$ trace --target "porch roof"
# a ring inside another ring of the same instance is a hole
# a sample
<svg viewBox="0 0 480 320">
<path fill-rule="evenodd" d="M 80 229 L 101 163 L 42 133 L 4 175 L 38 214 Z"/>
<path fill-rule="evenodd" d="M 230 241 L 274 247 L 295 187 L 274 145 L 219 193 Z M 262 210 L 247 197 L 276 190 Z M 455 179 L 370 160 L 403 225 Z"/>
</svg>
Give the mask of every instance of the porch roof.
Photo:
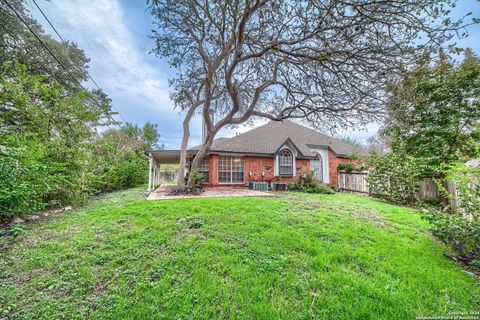
<svg viewBox="0 0 480 320">
<path fill-rule="evenodd" d="M 178 164 L 180 160 L 180 150 L 147 150 L 149 151 L 145 151 L 146 155 L 151 155 L 154 160 L 158 163 L 163 164 Z M 197 151 L 187 151 L 187 157 L 194 155 Z"/>
<path fill-rule="evenodd" d="M 178 164 L 180 160 L 180 150 L 148 150 L 144 153 L 148 156 L 152 156 L 156 163 L 163 164 Z M 240 152 L 216 150 L 211 150 L 208 154 L 230 155 L 235 156 L 245 156 L 274 157 L 276 153 L 262 153 L 244 152 Z M 192 157 L 198 152 L 191 149 L 187 151 L 187 159 Z M 315 157 L 311 156 L 305 156 L 299 155 L 295 157 L 298 159 L 311 159 Z"/>
</svg>

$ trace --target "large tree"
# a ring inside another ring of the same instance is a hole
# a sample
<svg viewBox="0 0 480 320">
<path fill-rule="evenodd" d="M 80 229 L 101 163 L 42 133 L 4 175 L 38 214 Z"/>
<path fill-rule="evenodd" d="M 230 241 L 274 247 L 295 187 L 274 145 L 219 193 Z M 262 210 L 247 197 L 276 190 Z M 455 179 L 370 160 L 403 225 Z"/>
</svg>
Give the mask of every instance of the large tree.
<svg viewBox="0 0 480 320">
<path fill-rule="evenodd" d="M 87 64 L 89 60 L 82 49 L 80 49 L 76 43 L 67 41 L 63 42 L 54 39 L 46 33 L 38 22 L 32 18 L 24 4 L 25 1 L 17 0 L 2 0 L 0 3 L 0 62 L 11 61 L 18 61 L 26 66 L 29 73 L 35 75 L 43 75 L 53 77 L 68 89 L 73 88 L 78 89 L 78 85 L 49 53 L 23 22 L 24 20 L 27 24 L 48 47 L 69 71 L 78 82 L 82 82 L 87 80 Z"/>
<path fill-rule="evenodd" d="M 442 167 L 455 162 L 465 157 L 473 157 L 480 156 L 480 59 L 467 49 L 464 60 L 460 63 L 456 63 L 442 53 L 437 60 L 426 58 L 419 61 L 418 65 L 401 80 L 390 88 L 391 96 L 387 105 L 388 114 L 382 134 L 388 140 L 393 151 L 403 152 L 418 159 L 424 164 L 423 171 L 426 176 L 442 178 Z"/>
<path fill-rule="evenodd" d="M 27 8 L 31 2 L 27 0 L 1 0 L 0 5 L 0 63 L 9 62 L 19 62 L 27 68 L 27 72 L 32 75 L 41 75 L 59 83 L 69 92 L 74 93 L 85 90 L 78 84 L 85 83 L 88 79 L 88 63 L 90 59 L 86 56 L 84 51 L 74 42 L 55 39 L 44 31 L 42 27 L 31 15 Z M 106 94 L 100 89 L 91 90 L 89 103 L 100 108 L 110 103 Z M 104 124 L 111 124 L 115 122 L 110 114 L 109 119 L 105 119 Z M 50 51 L 45 48 L 44 43 Z M 50 52 L 54 55 L 55 59 Z"/>
<path fill-rule="evenodd" d="M 425 51 L 431 51 L 454 36 L 454 32 L 461 27 L 462 22 L 447 19 L 449 5 L 454 1 L 412 0 L 385 1 L 369 0 L 322 1 L 306 0 L 278 1 L 268 0 L 198 1 L 186 0 L 151 0 L 150 5 L 151 13 L 156 19 L 158 30 L 154 30 L 157 54 L 166 58 L 178 73 L 172 81 L 173 95 L 177 107 L 187 111 L 184 126 L 184 134 L 180 167 L 183 168 L 188 140 L 188 121 L 197 112 L 201 112 L 207 131 L 204 143 L 194 158 L 191 168 L 192 173 L 210 149 L 217 131 L 227 126 L 242 124 L 257 117 L 279 120 L 290 118 L 299 118 L 322 130 L 335 130 L 342 127 L 364 124 L 381 116 L 385 102 L 385 84 L 395 79 Z M 213 112 L 216 122 L 210 120 Z"/>
</svg>

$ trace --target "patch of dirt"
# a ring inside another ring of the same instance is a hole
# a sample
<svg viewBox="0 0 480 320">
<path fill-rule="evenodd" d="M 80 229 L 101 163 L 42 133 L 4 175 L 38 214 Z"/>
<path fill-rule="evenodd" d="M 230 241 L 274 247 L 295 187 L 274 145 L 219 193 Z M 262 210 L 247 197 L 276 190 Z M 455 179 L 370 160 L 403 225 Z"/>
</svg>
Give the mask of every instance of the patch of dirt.
<svg viewBox="0 0 480 320">
<path fill-rule="evenodd" d="M 107 281 L 105 282 L 97 282 L 95 285 L 93 294 L 95 297 L 99 297 L 100 296 L 107 290 L 109 285 L 110 285 L 111 281 Z"/>
<path fill-rule="evenodd" d="M 381 228 L 390 229 L 393 231 L 398 232 L 399 230 L 397 227 L 392 224 L 388 222 L 377 214 L 370 211 L 350 211 L 349 214 L 354 217 L 368 222 L 376 227 Z"/>
<path fill-rule="evenodd" d="M 182 242 L 190 238 L 196 238 L 201 240 L 205 240 L 207 239 L 206 235 L 202 233 L 200 229 L 187 228 L 183 228 L 179 230 L 173 235 L 172 240 L 178 242 Z"/>
</svg>

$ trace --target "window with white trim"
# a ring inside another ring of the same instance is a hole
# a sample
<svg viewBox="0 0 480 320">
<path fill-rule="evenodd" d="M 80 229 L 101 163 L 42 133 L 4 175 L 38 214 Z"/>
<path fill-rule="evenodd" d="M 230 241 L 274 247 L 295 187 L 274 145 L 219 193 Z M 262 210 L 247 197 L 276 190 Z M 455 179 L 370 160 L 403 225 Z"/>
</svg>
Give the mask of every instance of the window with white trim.
<svg viewBox="0 0 480 320">
<path fill-rule="evenodd" d="M 287 149 L 282 149 L 279 155 L 279 174 L 282 175 L 293 175 L 293 155 L 291 151 Z"/>
<path fill-rule="evenodd" d="M 209 161 L 208 157 L 204 159 L 203 159 L 201 163 L 198 168 L 198 172 L 202 173 L 204 178 L 204 182 L 207 183 L 209 182 Z"/>
<path fill-rule="evenodd" d="M 224 156 L 220 156 L 219 161 L 218 174 L 219 172 L 219 183 L 230 183 L 234 184 L 239 183 L 244 183 L 244 162 L 243 158 L 239 157 Z"/>
</svg>

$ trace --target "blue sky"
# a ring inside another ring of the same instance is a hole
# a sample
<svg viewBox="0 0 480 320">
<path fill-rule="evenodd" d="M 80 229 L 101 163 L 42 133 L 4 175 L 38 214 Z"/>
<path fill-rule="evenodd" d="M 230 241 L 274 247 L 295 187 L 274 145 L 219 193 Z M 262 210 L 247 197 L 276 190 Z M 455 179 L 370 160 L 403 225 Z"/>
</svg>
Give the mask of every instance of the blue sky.
<svg viewBox="0 0 480 320">
<path fill-rule="evenodd" d="M 56 0 L 50 1 L 38 0 L 37 2 L 64 38 L 78 43 L 91 60 L 89 72 L 96 81 L 112 100 L 114 105 L 127 121 L 142 125 L 146 122 L 158 123 L 162 141 L 167 149 L 175 149 L 179 147 L 182 134 L 181 126 L 182 114 L 173 108 L 173 104 L 169 99 L 168 79 L 175 74 L 164 61 L 149 53 L 153 47 L 153 40 L 149 39 L 153 19 L 147 11 L 146 1 L 140 0 Z M 467 39 L 456 41 L 461 46 L 471 48 L 480 55 L 480 25 L 475 25 L 468 29 L 469 35 Z M 452 16 L 457 18 L 470 10 L 475 16 L 480 17 L 480 2 L 476 0 L 460 0 Z M 344 132 L 343 135 L 349 135 L 356 139 L 361 140 L 373 135 L 379 127 L 375 124 L 371 124 L 362 130 Z M 193 119 L 191 126 L 191 145 L 198 144 L 201 140 L 201 123 L 199 119 Z M 42 25 L 46 31 L 56 38 L 56 36 L 35 7 L 32 5 L 27 7 L 31 13 Z M 219 135 L 228 136 L 251 129 L 242 127 L 234 130 L 225 130 Z M 258 120 L 257 125 L 264 123 Z M 92 83 L 86 85 L 92 87 Z"/>
</svg>

